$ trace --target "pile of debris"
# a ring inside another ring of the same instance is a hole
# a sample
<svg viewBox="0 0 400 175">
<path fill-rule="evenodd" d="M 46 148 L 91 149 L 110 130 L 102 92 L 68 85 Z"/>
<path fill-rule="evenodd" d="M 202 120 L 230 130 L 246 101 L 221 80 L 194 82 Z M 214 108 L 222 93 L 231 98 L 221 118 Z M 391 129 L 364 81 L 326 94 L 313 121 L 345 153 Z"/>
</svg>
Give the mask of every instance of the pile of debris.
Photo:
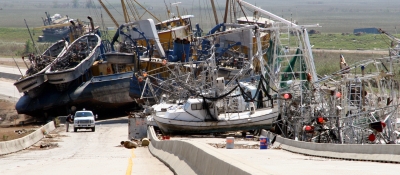
<svg viewBox="0 0 400 175">
<path fill-rule="evenodd" d="M 132 148 L 142 147 L 149 146 L 150 142 L 150 140 L 146 138 L 144 138 L 141 140 L 133 139 L 129 141 L 122 141 L 121 140 L 120 145 L 123 146 L 128 149 L 134 149 Z"/>
<path fill-rule="evenodd" d="M 253 144 L 235 144 L 233 149 L 259 149 L 260 147 L 261 146 L 257 143 Z M 216 148 L 226 148 L 226 144 L 224 143 L 207 143 L 210 145 Z"/>
</svg>

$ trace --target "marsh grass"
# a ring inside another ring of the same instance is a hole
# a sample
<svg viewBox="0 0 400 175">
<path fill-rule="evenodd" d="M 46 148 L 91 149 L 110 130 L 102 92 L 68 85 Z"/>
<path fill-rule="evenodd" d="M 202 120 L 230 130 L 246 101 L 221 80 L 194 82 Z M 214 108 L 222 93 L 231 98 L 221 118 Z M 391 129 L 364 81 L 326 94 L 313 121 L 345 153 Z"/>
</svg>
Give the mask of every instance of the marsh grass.
<svg viewBox="0 0 400 175">
<path fill-rule="evenodd" d="M 352 65 L 363 60 L 385 57 L 389 55 L 384 55 L 373 53 L 373 51 L 364 53 L 355 52 L 345 53 L 326 51 L 320 51 L 316 52 L 313 52 L 314 61 L 317 72 L 317 74 L 322 76 L 329 75 L 340 70 L 340 54 L 343 54 L 348 65 Z M 400 81 L 400 68 L 398 65 L 400 64 L 399 60 L 395 60 L 393 66 L 393 71 L 396 80 Z M 371 64 L 365 67 L 365 73 L 375 72 L 376 68 Z M 349 72 L 353 74 L 355 73 L 360 74 L 361 72 L 360 65 L 355 65 L 358 67 Z M 388 62 L 384 62 L 385 66 L 390 69 Z"/>
</svg>

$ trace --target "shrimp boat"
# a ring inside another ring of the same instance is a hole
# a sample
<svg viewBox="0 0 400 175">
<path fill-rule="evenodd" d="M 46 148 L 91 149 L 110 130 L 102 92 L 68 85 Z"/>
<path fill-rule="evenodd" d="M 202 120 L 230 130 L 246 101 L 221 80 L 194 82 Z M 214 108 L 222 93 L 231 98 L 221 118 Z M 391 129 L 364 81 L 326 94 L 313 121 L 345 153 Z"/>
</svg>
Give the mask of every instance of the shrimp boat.
<svg viewBox="0 0 400 175">
<path fill-rule="evenodd" d="M 101 51 L 100 48 L 101 42 L 101 38 L 96 34 L 92 33 L 88 33 L 80 37 L 73 42 L 64 53 L 59 56 L 54 64 L 45 73 L 50 84 L 55 84 L 59 91 L 63 91 L 67 88 L 69 83 L 74 80 L 87 73 L 90 68 L 94 62 L 99 56 Z"/>
<path fill-rule="evenodd" d="M 188 98 L 184 104 L 173 104 L 163 103 L 153 106 L 156 109 L 152 116 L 158 127 L 166 134 L 203 134 L 242 130 L 270 129 L 273 123 L 277 118 L 279 113 L 278 108 L 271 106 L 256 109 L 254 103 L 246 101 L 240 91 L 241 90 L 236 90 L 235 92 L 217 101 L 208 100 L 207 98 Z M 251 94 L 257 94 L 257 88 L 252 84 L 245 83 L 241 82 L 242 89 L 250 90 Z M 219 81 L 224 82 L 221 78 Z"/>
<path fill-rule="evenodd" d="M 97 106 L 118 107 L 129 108 L 134 108 L 135 104 L 135 98 L 139 98 L 143 87 L 143 83 L 139 82 L 134 73 L 139 71 L 139 60 L 138 55 L 145 57 L 148 50 L 144 46 L 137 44 L 145 41 L 148 46 L 148 42 L 153 42 L 157 49 L 152 53 L 157 56 L 159 55 L 165 57 L 164 51 L 159 40 L 156 28 L 152 19 L 148 19 L 146 20 L 140 20 L 133 22 L 122 24 L 116 33 L 114 39 L 111 43 L 111 51 L 104 54 L 104 60 L 95 61 L 91 69 L 93 77 L 88 81 L 84 82 L 71 93 L 70 96 L 75 106 L 80 107 L 84 107 L 90 104 L 100 104 Z M 114 44 L 118 38 L 122 41 L 118 48 L 114 50 Z"/>
<path fill-rule="evenodd" d="M 59 40 L 53 44 L 40 55 L 39 56 L 29 55 L 29 60 L 31 61 L 32 65 L 27 71 L 25 75 L 20 78 L 19 80 L 14 83 L 20 93 L 24 92 L 29 94 L 28 95 L 33 98 L 39 94 L 41 88 L 39 88 L 46 80 L 45 76 L 45 72 L 50 68 L 52 64 L 56 59 L 59 54 L 66 50 L 67 46 L 68 46 L 68 42 L 63 40 Z"/>
<path fill-rule="evenodd" d="M 265 62 L 262 53 L 260 41 L 260 32 L 256 25 L 245 25 L 225 32 L 222 32 L 218 35 L 214 35 L 209 39 L 210 43 L 216 43 L 226 35 L 231 35 L 236 32 L 240 33 L 244 31 L 255 31 L 254 36 L 259 39 L 257 41 L 258 48 L 257 53 L 249 59 L 244 60 L 241 67 L 233 78 L 226 82 L 224 77 L 219 77 L 218 67 L 215 50 L 218 50 L 219 44 L 213 44 L 210 49 L 211 55 L 208 59 L 204 59 L 201 61 L 196 61 L 196 65 L 202 64 L 201 69 L 190 68 L 195 65 L 193 62 L 181 63 L 181 67 L 176 63 L 169 74 L 171 78 L 162 81 L 150 75 L 146 80 L 146 85 L 153 93 L 148 95 L 153 95 L 159 103 L 155 105 L 147 107 L 145 111 L 149 114 L 149 121 L 154 121 L 164 134 L 201 134 L 242 130 L 267 129 L 271 128 L 279 113 L 278 108 L 274 103 L 269 91 L 264 87 L 268 87 L 267 80 L 262 76 L 266 74 L 265 70 L 253 73 L 256 66 L 252 64 L 256 59 L 259 64 L 264 66 Z M 183 72 L 182 69 L 193 69 L 194 71 Z"/>
</svg>

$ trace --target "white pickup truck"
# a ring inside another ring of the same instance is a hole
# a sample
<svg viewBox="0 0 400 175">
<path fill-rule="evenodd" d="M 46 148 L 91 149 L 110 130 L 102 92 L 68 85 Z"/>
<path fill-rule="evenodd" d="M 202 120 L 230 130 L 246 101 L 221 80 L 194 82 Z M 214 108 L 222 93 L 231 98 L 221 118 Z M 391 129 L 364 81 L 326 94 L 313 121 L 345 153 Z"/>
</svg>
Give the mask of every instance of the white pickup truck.
<svg viewBox="0 0 400 175">
<path fill-rule="evenodd" d="M 74 132 L 77 132 L 79 128 L 80 129 L 91 129 L 93 133 L 95 130 L 95 120 L 97 117 L 91 112 L 93 111 L 82 110 L 84 111 L 77 111 L 74 116 Z"/>
</svg>

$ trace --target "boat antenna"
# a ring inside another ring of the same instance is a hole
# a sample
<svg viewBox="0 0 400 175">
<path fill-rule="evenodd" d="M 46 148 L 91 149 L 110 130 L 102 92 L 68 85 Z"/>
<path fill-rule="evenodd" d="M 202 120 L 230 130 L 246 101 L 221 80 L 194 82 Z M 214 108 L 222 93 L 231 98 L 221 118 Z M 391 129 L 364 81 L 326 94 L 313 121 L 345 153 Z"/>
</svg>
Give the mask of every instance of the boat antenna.
<svg viewBox="0 0 400 175">
<path fill-rule="evenodd" d="M 31 39 L 33 43 L 33 45 L 36 51 L 36 55 L 37 54 L 39 53 L 34 41 L 29 28 L 27 24 L 26 19 L 24 19 L 25 23 L 29 33 Z"/>
<path fill-rule="evenodd" d="M 211 0 L 211 3 L 214 16 L 216 24 L 217 26 L 219 24 L 217 15 L 215 7 L 214 0 Z"/>
<path fill-rule="evenodd" d="M 12 57 L 18 69 L 21 74 L 22 77 L 23 75 L 16 61 L 15 61 L 14 57 Z"/>
<path fill-rule="evenodd" d="M 170 13 L 171 13 L 169 9 L 168 8 L 167 4 L 166 4 L 165 0 L 164 1 L 164 3 L 166 7 L 167 11 L 168 19 L 170 18 Z"/>
<path fill-rule="evenodd" d="M 227 21 L 228 12 L 229 8 L 229 1 L 231 0 L 226 0 L 226 4 L 225 8 L 224 19 L 223 23 L 226 23 Z"/>
<path fill-rule="evenodd" d="M 25 61 L 24 59 L 24 55 L 22 58 L 25 65 L 26 65 L 27 69 L 29 69 L 29 67 Z M 29 56 L 29 55 L 28 54 L 28 56 Z"/>
</svg>

